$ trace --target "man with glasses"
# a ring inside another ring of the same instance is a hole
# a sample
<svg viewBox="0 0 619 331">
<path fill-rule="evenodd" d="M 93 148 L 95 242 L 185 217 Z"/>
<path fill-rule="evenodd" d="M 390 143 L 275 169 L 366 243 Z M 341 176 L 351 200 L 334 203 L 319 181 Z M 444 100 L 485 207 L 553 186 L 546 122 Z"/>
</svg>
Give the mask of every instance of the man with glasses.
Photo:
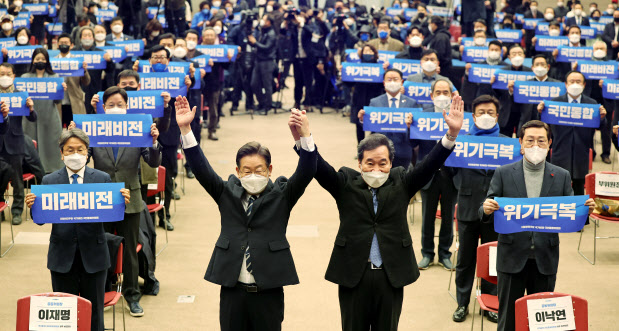
<svg viewBox="0 0 619 331">
<path fill-rule="evenodd" d="M 584 189 L 585 177 L 588 172 L 589 156 L 589 150 L 593 148 L 593 136 L 596 128 L 590 128 L 561 125 L 551 125 L 552 134 L 555 142 L 552 147 L 553 151 L 551 161 L 552 163 L 565 169 L 570 173 L 572 181 L 572 186 L 575 195 L 584 195 Z M 583 74 L 577 71 L 570 71 L 566 76 L 566 85 L 567 93 L 556 98 L 552 99 L 552 101 L 564 102 L 582 104 L 599 104 L 595 100 L 583 94 L 586 82 Z M 602 121 L 605 117 L 607 112 L 604 107 L 600 105 L 600 116 Z M 544 109 L 544 102 L 541 102 L 536 108 L 540 114 Z"/>
<path fill-rule="evenodd" d="M 554 291 L 559 259 L 559 237 L 557 233 L 537 232 L 528 231 L 509 234 L 498 234 L 497 260 L 496 267 L 498 278 L 497 290 L 499 303 L 498 331 L 515 330 L 515 301 L 524 295 L 525 289 L 528 294 Z M 570 174 L 565 169 L 545 161 L 550 146 L 553 142 L 550 127 L 545 123 L 535 120 L 523 125 L 519 133 L 519 137 L 523 159 L 514 163 L 499 167 L 495 170 L 485 201 L 477 212 L 483 223 L 494 223 L 493 213 L 500 208 L 494 197 L 530 198 L 574 195 L 571 185 Z M 594 205 L 593 199 L 588 199 L 586 204 L 591 212 Z"/>
</svg>

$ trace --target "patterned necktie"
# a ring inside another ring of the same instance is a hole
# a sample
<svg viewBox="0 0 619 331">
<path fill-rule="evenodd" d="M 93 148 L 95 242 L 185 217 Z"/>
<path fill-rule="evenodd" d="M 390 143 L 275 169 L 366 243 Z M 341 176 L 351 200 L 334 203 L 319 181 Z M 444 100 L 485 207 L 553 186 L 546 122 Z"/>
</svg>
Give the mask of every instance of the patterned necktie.
<svg viewBox="0 0 619 331">
<path fill-rule="evenodd" d="M 253 203 L 254 203 L 256 199 L 255 196 L 250 196 L 249 200 L 248 201 L 248 206 L 246 212 L 247 216 L 250 216 L 252 211 Z"/>
<path fill-rule="evenodd" d="M 396 104 L 397 98 L 391 98 L 390 108 L 396 108 Z"/>
<path fill-rule="evenodd" d="M 376 233 L 374 233 L 371 246 L 370 255 L 370 262 L 377 267 L 381 266 L 383 262 L 382 259 L 380 252 Z M 377 194 L 377 189 L 372 187 L 371 192 L 372 190 L 373 201 L 373 205 L 375 213 L 377 212 L 378 203 Z"/>
<path fill-rule="evenodd" d="M 78 181 L 79 176 L 78 174 L 74 174 L 70 176 L 73 178 L 71 185 L 72 184 L 79 184 Z"/>
<path fill-rule="evenodd" d="M 248 245 L 245 252 L 246 266 L 247 271 L 251 274 L 253 273 L 252 262 L 251 256 L 249 250 L 249 245 Z M 256 199 L 255 196 L 250 196 L 249 200 L 248 201 L 248 205 L 246 213 L 247 213 L 247 216 L 250 216 L 252 210 L 253 204 Z"/>
</svg>

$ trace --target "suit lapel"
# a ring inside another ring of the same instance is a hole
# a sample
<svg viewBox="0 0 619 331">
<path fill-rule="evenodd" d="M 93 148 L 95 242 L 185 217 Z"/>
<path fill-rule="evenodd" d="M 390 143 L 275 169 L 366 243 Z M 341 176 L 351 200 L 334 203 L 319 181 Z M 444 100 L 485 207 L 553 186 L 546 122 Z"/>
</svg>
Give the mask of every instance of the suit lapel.
<svg viewBox="0 0 619 331">
<path fill-rule="evenodd" d="M 93 178 L 94 173 L 93 169 L 89 168 L 90 167 L 85 167 L 83 182 L 85 184 L 90 183 L 94 183 Z"/>
<path fill-rule="evenodd" d="M 518 162 L 514 165 L 512 174 L 514 181 L 514 183 L 518 191 L 518 194 L 523 197 L 527 197 L 528 195 L 527 196 L 526 186 L 524 178 L 524 173 L 522 161 Z"/>
<path fill-rule="evenodd" d="M 112 147 L 105 147 L 106 152 L 107 152 L 109 157 L 112 161 L 112 162 L 114 165 L 116 160 L 115 160 L 113 152 Z"/>
<path fill-rule="evenodd" d="M 549 191 L 552 186 L 554 179 L 554 174 L 553 174 L 551 169 L 549 169 L 549 163 L 546 162 L 545 167 L 543 179 L 542 186 L 540 194 L 540 197 L 543 197 L 548 196 Z"/>
<path fill-rule="evenodd" d="M 374 209 L 372 193 L 368 186 L 365 182 L 360 174 L 356 180 L 355 178 L 355 182 L 354 185 L 360 189 L 364 197 L 364 199 L 369 210 L 373 218 L 376 214 L 374 211 Z"/>
<path fill-rule="evenodd" d="M 70 182 L 68 176 L 68 172 L 66 167 L 64 167 L 60 170 L 59 174 L 61 177 L 59 183 L 62 184 L 70 184 Z"/>
<path fill-rule="evenodd" d="M 378 206 L 376 215 L 377 219 L 389 199 L 392 190 L 391 189 L 392 185 L 391 184 L 391 179 L 388 179 L 383 186 L 380 187 L 377 192 L 378 198 Z M 372 211 L 373 209 L 373 201 L 372 203 Z"/>
<path fill-rule="evenodd" d="M 126 148 L 124 147 L 120 147 L 118 151 L 117 156 L 115 162 L 117 164 Z M 113 157 L 113 154 L 112 155 Z"/>
</svg>

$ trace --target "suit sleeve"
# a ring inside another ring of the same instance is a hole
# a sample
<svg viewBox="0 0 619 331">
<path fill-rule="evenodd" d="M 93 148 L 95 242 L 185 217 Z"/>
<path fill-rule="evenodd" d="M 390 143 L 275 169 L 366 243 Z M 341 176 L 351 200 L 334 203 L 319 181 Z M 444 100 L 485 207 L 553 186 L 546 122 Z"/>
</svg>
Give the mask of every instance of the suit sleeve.
<svg viewBox="0 0 619 331">
<path fill-rule="evenodd" d="M 8 115 L 1 124 L 0 122 L 0 135 L 3 135 L 8 131 L 9 127 L 9 122 L 10 118 Z"/>
<path fill-rule="evenodd" d="M 605 27 L 605 28 L 601 37 L 601 39 L 609 45 L 609 48 L 613 40 L 612 33 L 611 34 L 612 30 L 613 27 L 609 24 L 608 23 Z"/>
<path fill-rule="evenodd" d="M 486 199 L 493 199 L 498 196 L 499 197 L 503 196 L 502 179 L 501 173 L 501 168 L 497 168 L 494 173 L 490 184 Z M 482 222 L 487 223 L 494 223 L 494 214 L 486 215 L 483 208 L 483 202 L 479 209 L 478 214 Z"/>
<path fill-rule="evenodd" d="M 161 163 L 161 155 L 160 148 L 160 144 L 155 148 L 151 147 L 147 148 L 142 148 L 141 153 L 144 160 L 149 166 L 153 168 L 157 168 Z"/>
<path fill-rule="evenodd" d="M 37 119 L 37 114 L 36 110 L 32 110 L 32 112 L 30 112 L 30 113 L 26 118 L 31 122 L 35 122 Z"/>
<path fill-rule="evenodd" d="M 184 150 L 187 161 L 191 169 L 195 169 L 194 173 L 198 181 L 217 203 L 224 189 L 224 182 L 220 176 L 213 170 L 203 153 L 199 145 L 192 147 Z"/>
<path fill-rule="evenodd" d="M 173 104 L 171 100 L 167 107 L 164 108 L 164 112 L 163 117 L 162 117 L 155 119 L 155 122 L 160 134 L 167 132 L 169 130 L 171 118 L 171 114 L 173 110 Z"/>
<path fill-rule="evenodd" d="M 309 152 L 301 148 L 299 152 L 299 159 L 297 167 L 294 174 L 289 179 L 285 189 L 285 194 L 287 195 L 289 203 L 289 208 L 291 209 L 301 196 L 313 178 L 316 172 L 316 167 L 317 151 L 315 148 L 313 152 Z"/>
<path fill-rule="evenodd" d="M 453 149 L 448 149 L 443 146 L 439 141 L 424 159 L 413 168 L 409 167 L 409 168 L 404 175 L 404 182 L 408 190 L 409 197 L 412 198 L 416 192 L 426 185 L 433 177 L 434 172 L 442 166 L 451 153 Z"/>
<path fill-rule="evenodd" d="M 566 196 L 573 196 L 574 194 L 573 189 L 571 183 L 571 178 L 568 172 L 565 172 L 563 178 L 564 176 L 564 186 L 563 195 Z"/>
</svg>

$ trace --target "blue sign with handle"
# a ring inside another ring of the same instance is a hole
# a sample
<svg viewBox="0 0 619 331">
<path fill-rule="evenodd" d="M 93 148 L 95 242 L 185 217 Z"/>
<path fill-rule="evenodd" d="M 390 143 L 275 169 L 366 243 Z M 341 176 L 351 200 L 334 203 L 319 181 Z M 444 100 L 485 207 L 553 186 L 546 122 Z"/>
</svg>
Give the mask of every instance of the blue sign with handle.
<svg viewBox="0 0 619 331">
<path fill-rule="evenodd" d="M 211 59 L 215 62 L 234 62 L 238 53 L 238 46 L 234 45 L 225 45 L 222 44 L 218 45 L 199 45 L 195 48 L 206 55 L 209 55 Z M 230 60 L 228 57 L 230 54 L 232 57 Z"/>
<path fill-rule="evenodd" d="M 67 77 L 84 76 L 84 72 L 83 63 L 80 58 L 50 58 L 50 64 L 53 71 L 60 76 Z"/>
<path fill-rule="evenodd" d="M 611 79 L 618 79 L 619 77 L 618 65 L 617 61 L 579 61 L 578 63 L 577 70 L 583 74 L 587 80 L 604 79 L 602 80 Z"/>
<path fill-rule="evenodd" d="M 90 147 L 152 147 L 153 143 L 151 133 L 152 116 L 143 114 L 95 114 L 79 115 L 75 114 L 74 119 L 76 127 L 83 130 L 88 136 L 90 140 Z"/>
<path fill-rule="evenodd" d="M 170 61 L 167 67 L 167 72 L 174 73 L 182 73 L 188 76 L 190 69 L 190 62 L 184 62 Z M 139 60 L 138 68 L 138 72 L 143 73 L 149 73 L 153 72 L 149 60 Z"/>
<path fill-rule="evenodd" d="M 25 78 L 21 77 L 14 79 L 14 86 L 17 91 L 22 91 L 27 92 L 29 97 L 33 99 L 48 100 L 62 100 L 64 97 L 64 87 L 61 85 L 65 82 L 63 77 L 32 78 Z"/>
<path fill-rule="evenodd" d="M 517 138 L 464 135 L 461 135 L 457 138 L 455 148 L 445 162 L 445 165 L 451 167 L 476 169 L 493 170 L 503 165 L 509 164 L 522 159 L 522 156 L 520 152 L 521 146 Z"/>
<path fill-rule="evenodd" d="M 569 38 L 564 36 L 537 36 L 537 42 L 536 40 L 535 50 L 541 52 L 550 52 L 559 47 L 560 46 L 565 46 L 569 45 Z"/>
<path fill-rule="evenodd" d="M 420 60 L 398 59 L 390 60 L 390 68 L 399 69 L 402 73 L 405 80 L 409 75 L 413 75 L 422 72 L 421 66 L 420 64 Z"/>
<path fill-rule="evenodd" d="M 471 68 L 469 70 L 468 81 L 472 83 L 477 83 L 490 84 L 492 78 L 497 70 L 501 70 L 502 66 L 498 66 L 483 64 L 471 64 Z"/>
<path fill-rule="evenodd" d="M 421 104 L 432 104 L 431 93 L 431 83 L 418 83 L 409 81 L 405 81 L 403 85 L 404 89 L 404 94 L 410 97 L 416 101 Z"/>
<path fill-rule="evenodd" d="M 494 71 L 495 80 L 491 87 L 494 89 L 507 90 L 509 81 L 525 81 L 536 76 L 533 72 L 517 71 L 499 69 Z"/>
<path fill-rule="evenodd" d="M 604 80 L 603 82 L 603 86 L 602 90 L 603 94 L 603 98 L 611 100 L 619 100 L 619 80 Z"/>
<path fill-rule="evenodd" d="M 131 57 L 136 56 L 142 56 L 144 52 L 144 41 L 141 39 L 135 39 L 137 40 L 115 41 L 109 42 L 116 46 L 126 47 L 129 49 L 126 52 L 127 56 Z"/>
<path fill-rule="evenodd" d="M 15 38 L 0 38 L 0 48 L 7 48 L 16 46 L 17 42 Z"/>
<path fill-rule="evenodd" d="M 559 46 L 558 51 L 557 62 L 565 62 L 584 61 L 588 61 L 592 59 L 593 55 L 593 47 L 579 47 Z"/>
<path fill-rule="evenodd" d="M 538 23 L 542 21 L 543 21 L 543 19 L 537 18 L 525 18 L 523 28 L 526 30 L 535 30 Z"/>
<path fill-rule="evenodd" d="M 598 104 L 570 103 L 566 102 L 546 101 L 544 103 L 544 109 L 541 115 L 541 120 L 548 124 L 579 127 L 599 128 L 600 124 L 600 105 Z"/>
<path fill-rule="evenodd" d="M 363 127 L 364 131 L 396 133 L 407 133 L 407 127 L 405 122 L 406 114 L 409 113 L 421 112 L 422 108 L 399 108 L 377 107 L 364 107 L 365 113 L 363 120 Z"/>
<path fill-rule="evenodd" d="M 93 69 L 98 70 L 107 68 L 107 62 L 104 57 L 106 52 L 104 51 L 71 51 L 70 53 L 73 57 L 78 58 L 82 61 L 86 61 L 88 69 Z"/>
<path fill-rule="evenodd" d="M 549 22 L 538 22 L 536 27 L 535 30 L 535 35 L 538 36 L 548 36 L 549 34 Z M 559 35 L 563 35 L 563 27 L 561 24 L 559 27 L 560 31 Z"/>
<path fill-rule="evenodd" d="M 522 32 L 521 30 L 509 29 L 498 29 L 500 30 L 496 30 L 496 36 L 501 42 L 508 43 L 520 43 L 522 40 Z"/>
<path fill-rule="evenodd" d="M 480 62 L 481 62 L 485 61 L 488 55 L 488 49 L 489 48 L 485 47 L 473 46 L 475 47 L 465 47 L 462 54 L 462 61 L 469 63 Z"/>
<path fill-rule="evenodd" d="M 161 94 L 163 91 L 152 90 L 146 91 L 139 90 L 137 91 L 127 91 L 128 98 L 127 109 L 127 114 L 149 114 L 154 118 L 163 117 L 164 111 L 164 100 Z M 101 101 L 97 103 L 96 113 L 100 114 L 106 114 L 103 108 L 103 104 Z M 104 92 L 98 92 L 99 100 L 103 100 L 103 96 Z"/>
<path fill-rule="evenodd" d="M 205 70 L 206 73 L 210 73 L 212 70 L 212 68 L 209 64 L 210 56 L 208 55 L 201 55 L 191 59 L 191 60 L 196 62 L 199 64 L 200 68 L 201 69 Z"/>
<path fill-rule="evenodd" d="M 40 3 L 38 4 L 23 4 L 22 7 L 27 10 L 33 15 L 38 16 L 47 16 L 48 14 L 48 3 Z"/>
<path fill-rule="evenodd" d="M 97 47 L 100 49 L 104 51 L 109 54 L 111 58 L 114 63 L 119 63 L 125 60 L 127 56 L 127 54 L 125 48 L 121 46 L 104 46 L 102 47 Z"/>
<path fill-rule="evenodd" d="M 30 64 L 32 60 L 32 55 L 35 49 L 40 48 L 40 46 L 16 46 L 7 48 L 8 54 L 7 56 L 8 60 L 7 62 L 13 64 Z"/>
<path fill-rule="evenodd" d="M 555 98 L 566 93 L 565 84 L 560 82 L 549 82 L 527 81 L 516 81 L 514 88 L 514 102 L 524 104 L 537 104 L 541 102 Z"/>
<path fill-rule="evenodd" d="M 379 83 L 383 81 L 383 76 L 384 72 L 383 65 L 379 63 L 352 63 L 342 62 L 342 68 L 341 77 L 342 81 L 352 82 L 356 82 Z"/>
<path fill-rule="evenodd" d="M 434 112 L 417 112 L 413 114 L 413 122 L 410 129 L 410 139 L 429 140 L 437 140 L 442 138 L 448 131 L 448 126 L 445 122 L 442 113 Z M 464 112 L 464 119 L 460 134 L 468 133 L 471 125 L 474 125 L 472 113 Z"/>
<path fill-rule="evenodd" d="M 52 35 L 57 36 L 63 33 L 63 23 L 48 23 L 46 27 L 49 34 Z"/>
<path fill-rule="evenodd" d="M 185 73 L 160 73 L 141 73 L 140 78 L 141 90 L 161 90 L 168 91 L 173 98 L 180 96 L 187 96 L 187 85 L 185 85 Z"/>
</svg>

